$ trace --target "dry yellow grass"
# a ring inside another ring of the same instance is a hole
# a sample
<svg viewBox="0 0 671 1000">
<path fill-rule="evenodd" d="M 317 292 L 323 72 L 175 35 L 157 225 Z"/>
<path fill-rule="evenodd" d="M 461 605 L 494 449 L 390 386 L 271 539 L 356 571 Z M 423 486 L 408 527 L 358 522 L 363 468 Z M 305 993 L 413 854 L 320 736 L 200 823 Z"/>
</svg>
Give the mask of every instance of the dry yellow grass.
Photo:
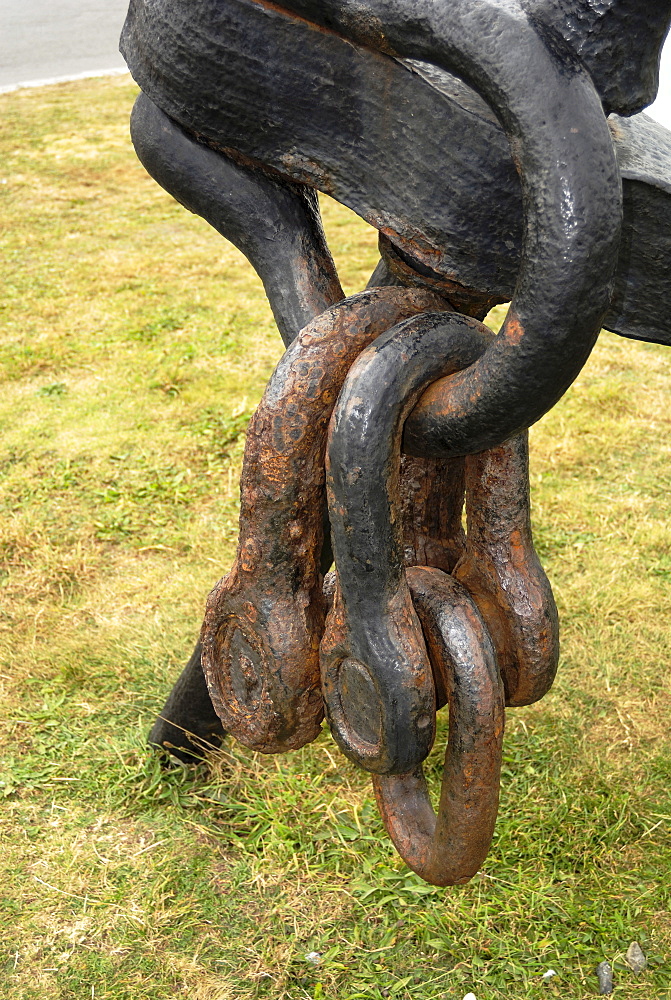
<svg viewBox="0 0 671 1000">
<path fill-rule="evenodd" d="M 615 961 L 620 998 L 670 996 L 671 905 L 669 888 L 671 744 L 668 737 L 671 550 L 669 498 L 671 391 L 666 350 L 604 335 L 585 370 L 561 404 L 531 431 L 535 537 L 555 588 L 563 624 L 563 654 L 558 683 L 541 705 L 509 714 L 501 814 L 493 850 L 482 873 L 467 887 L 443 892 L 424 885 L 400 863 L 381 830 L 366 777 L 342 760 L 326 733 L 310 748 L 283 759 L 263 759 L 233 747 L 198 772 L 163 772 L 144 746 L 145 734 L 197 633 L 205 592 L 232 559 L 244 425 L 281 350 L 259 282 L 237 251 L 171 201 L 142 171 L 128 143 L 126 124 L 135 88 L 121 77 L 1 96 L 3 299 L 0 317 L 0 428 L 0 686 L 4 703 L 0 875 L 3 997 L 126 1000 L 339 997 L 456 998 L 593 997 L 596 961 Z M 375 262 L 375 233 L 328 201 L 325 222 L 348 291 L 362 287 Z M 630 940 L 640 939 L 652 968 L 637 980 L 621 963 Z M 439 747 L 430 761 L 431 781 L 439 781 Z M 559 975 L 547 983 L 540 977 L 551 966 Z"/>
</svg>

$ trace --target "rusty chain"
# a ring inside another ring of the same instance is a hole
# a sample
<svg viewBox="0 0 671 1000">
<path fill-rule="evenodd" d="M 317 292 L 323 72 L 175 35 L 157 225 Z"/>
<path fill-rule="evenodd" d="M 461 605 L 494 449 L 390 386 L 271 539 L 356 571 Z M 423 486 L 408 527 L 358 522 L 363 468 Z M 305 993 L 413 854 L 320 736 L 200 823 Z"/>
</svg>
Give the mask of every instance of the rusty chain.
<svg viewBox="0 0 671 1000">
<path fill-rule="evenodd" d="M 372 773 L 382 819 L 403 858 L 426 880 L 443 886 L 469 880 L 487 855 L 496 818 L 505 704 L 526 704 L 544 695 L 553 680 L 557 659 L 557 619 L 549 585 L 535 554 L 530 536 L 526 433 L 471 459 L 421 459 L 400 455 L 404 420 L 429 382 L 475 362 L 492 337 L 477 321 L 451 313 L 445 300 L 425 289 L 378 288 L 342 301 L 308 325 L 285 353 L 250 424 L 242 474 L 239 547 L 234 566 L 209 596 L 202 636 L 203 664 L 213 702 L 228 731 L 246 745 L 269 754 L 294 749 L 316 738 L 325 708 L 332 733 L 345 754 Z M 449 703 L 450 727 L 438 817 L 433 813 L 421 767 L 434 741 L 436 710 Z M 326 586 L 330 607 L 326 621 L 321 571 L 325 464 L 336 575 Z M 461 527 L 465 497 L 468 528 Z"/>
<path fill-rule="evenodd" d="M 201 0 L 131 0 L 121 47 L 141 90 L 130 125 L 138 156 L 159 183 L 243 250 L 260 276 L 287 349 L 249 426 L 241 486 L 240 537 L 234 566 L 209 595 L 201 639 L 149 740 L 191 756 L 195 744 L 180 731 L 221 739 L 225 729 L 251 748 L 270 754 L 302 747 L 318 735 L 324 713 L 343 753 L 371 773 L 380 812 L 400 855 L 427 881 L 443 886 L 469 880 L 486 857 L 496 819 L 505 706 L 529 705 L 550 690 L 558 662 L 558 620 L 552 592 L 533 547 L 530 527 L 527 428 L 560 399 L 586 362 L 602 323 L 625 336 L 671 344 L 671 333 L 659 319 L 669 272 L 660 242 L 671 183 L 671 144 L 652 123 L 614 118 L 640 110 L 655 92 L 658 53 L 671 19 L 671 1 L 585 0 L 412 0 Z M 321 226 L 315 188 L 333 195 L 379 229 L 381 259 L 365 293 L 345 299 Z M 437 709 L 449 704 L 449 732 L 438 813 L 431 805 L 421 766 L 434 742 Z M 501 332 L 494 337 L 480 322 L 494 302 L 511 301 Z M 331 541 L 336 570 L 325 579 Z"/>
<path fill-rule="evenodd" d="M 324 616 L 320 562 L 323 541 L 324 459 L 328 421 L 352 361 L 378 335 L 401 320 L 428 309 L 444 309 L 447 305 L 432 292 L 394 288 L 371 289 L 336 305 L 309 324 L 287 350 L 271 378 L 248 430 L 241 485 L 240 539 L 234 567 L 209 595 L 202 635 L 202 660 L 214 705 L 227 730 L 246 745 L 266 753 L 295 749 L 316 738 L 324 714 L 319 686 L 319 648 Z"/>
</svg>

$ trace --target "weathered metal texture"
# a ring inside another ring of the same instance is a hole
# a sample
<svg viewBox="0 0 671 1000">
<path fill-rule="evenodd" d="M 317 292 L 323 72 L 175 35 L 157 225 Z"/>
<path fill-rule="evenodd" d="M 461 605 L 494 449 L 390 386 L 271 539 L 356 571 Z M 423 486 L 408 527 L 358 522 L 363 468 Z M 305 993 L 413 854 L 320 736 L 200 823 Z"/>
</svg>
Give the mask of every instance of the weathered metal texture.
<svg viewBox="0 0 671 1000">
<path fill-rule="evenodd" d="M 408 584 L 407 568 L 421 566 L 452 573 L 465 552 L 466 536 L 463 525 L 463 517 L 465 494 L 465 460 L 461 458 L 445 460 L 425 459 L 401 455 L 397 505 L 402 525 L 404 562 Z M 447 704 L 449 684 L 439 664 L 429 655 L 435 691 L 436 710 L 440 710 Z"/>
<path fill-rule="evenodd" d="M 331 34 L 337 34 L 376 51 L 401 55 L 408 47 L 433 50 L 413 58 L 433 57 L 428 61 L 442 66 L 445 40 L 453 40 L 470 13 L 485 45 L 503 22 L 530 22 L 548 47 L 558 52 L 569 72 L 578 62 L 586 68 L 603 100 L 605 111 L 628 115 L 645 108 L 654 98 L 658 84 L 659 53 L 671 18 L 670 0 L 602 0 L 597 4 L 590 0 L 494 0 L 466 3 L 455 0 L 441 11 L 429 3 L 400 4 L 397 0 L 368 0 L 365 6 L 349 0 L 288 0 L 281 4 L 263 0 L 258 5 L 267 19 L 277 12 L 289 12 Z M 196 7 L 184 0 L 131 0 L 120 46 L 133 72 L 142 75 L 141 85 L 148 93 L 148 83 L 165 95 L 196 93 L 196 80 L 209 105 L 200 115 L 214 120 L 225 98 L 218 87 L 227 79 L 222 56 L 243 48 L 250 61 L 279 63 L 284 53 L 297 51 L 289 37 L 282 50 L 269 51 L 263 30 L 258 32 L 258 49 L 254 52 L 249 43 L 250 32 L 240 28 L 230 5 L 222 0 L 201 0 Z M 175 110 L 182 115 L 199 114 L 174 97 Z M 323 88 L 327 88 L 334 78 L 324 75 Z"/>
<path fill-rule="evenodd" d="M 424 459 L 401 455 L 399 476 L 399 509 L 402 523 L 404 562 L 406 566 L 422 565 L 439 569 L 450 574 L 464 554 L 466 546 L 466 536 L 462 525 L 465 485 L 464 459 Z"/>
<path fill-rule="evenodd" d="M 212 701 L 225 729 L 246 745 L 268 754 L 295 749 L 316 738 L 323 715 L 319 673 L 319 647 L 323 626 L 321 555 L 323 534 L 324 480 L 324 455 L 327 426 L 341 386 L 356 355 L 386 329 L 420 312 L 449 308 L 443 299 L 423 290 L 386 288 L 369 290 L 335 305 L 306 327 L 287 350 L 275 370 L 249 426 L 241 483 L 240 533 L 237 555 L 231 572 L 216 585 L 208 599 L 202 634 L 202 662 Z"/>
<path fill-rule="evenodd" d="M 379 232 L 378 243 L 381 259 L 368 283 L 368 287 L 391 285 L 428 288 L 446 297 L 456 311 L 483 320 L 492 307 L 502 301 L 497 295 L 479 291 L 468 287 L 433 271 L 417 260 L 409 261 L 384 233 Z"/>
<path fill-rule="evenodd" d="M 468 590 L 485 620 L 496 649 L 498 665 L 502 675 L 506 693 L 506 703 L 511 706 L 528 705 L 542 698 L 551 687 L 556 673 L 559 655 L 559 627 L 557 611 L 550 584 L 534 549 L 530 520 L 530 493 L 528 463 L 528 433 L 524 432 L 497 448 L 466 459 L 466 491 L 467 537 L 464 553 L 453 574 Z"/>
<path fill-rule="evenodd" d="M 432 378 L 442 357 L 455 369 L 484 352 L 490 336 L 461 316 L 424 316 L 394 327 L 362 353 L 350 371 L 331 421 L 327 475 L 337 580 L 322 646 L 322 679 L 327 716 L 336 740 L 347 755 L 374 773 L 373 782 L 383 821 L 402 858 L 425 880 L 440 886 L 467 882 L 480 867 L 488 851 L 497 815 L 505 700 L 500 670 L 506 669 L 509 702 L 524 705 L 544 694 L 553 681 L 557 659 L 557 616 L 549 584 L 537 560 L 530 534 L 527 433 L 491 451 L 468 459 L 436 460 L 399 457 L 403 416 L 422 383 Z M 447 701 L 450 706 L 450 722 L 438 816 L 433 811 L 421 765 L 433 739 L 425 721 Z M 373 455 L 365 466 L 360 465 L 364 440 Z M 464 537 L 461 517 L 465 490 L 468 532 Z M 399 761 L 415 753 L 415 762 L 404 771 Z M 400 716 L 404 725 L 400 736 L 393 728 Z M 453 326 L 449 345 L 444 330 Z"/>
<path fill-rule="evenodd" d="M 426 60 L 463 77 L 487 100 L 504 125 L 522 182 L 525 221 L 523 251 L 511 308 L 500 334 L 487 352 L 453 388 L 451 414 L 433 425 L 431 436 L 452 454 L 472 453 L 491 447 L 537 420 L 566 391 L 588 357 L 608 307 L 619 242 L 621 218 L 621 187 L 610 134 L 592 80 L 576 59 L 572 66 L 566 50 L 548 49 L 535 24 L 516 3 L 454 1 L 449 7 L 419 0 L 410 9 L 400 0 L 370 0 L 364 13 L 355 0 L 294 0 L 287 9 L 352 41 L 402 57 Z M 167 4 L 176 14 L 169 27 L 185 30 L 175 54 L 193 61 L 189 46 L 200 33 L 209 39 L 233 35 L 228 4 L 203 4 L 196 14 L 192 5 Z M 129 12 L 130 24 L 146 15 L 148 7 L 136 2 Z M 235 42 L 250 60 L 249 34 Z M 258 41 L 253 45 L 258 60 Z"/>
<path fill-rule="evenodd" d="M 569 46 L 586 66 L 602 98 L 606 112 L 615 111 L 625 116 L 639 111 L 654 100 L 659 84 L 659 55 L 671 16 L 671 1 L 663 0 L 577 0 L 525 0 L 525 8 L 542 26 L 546 25 L 564 38 Z M 551 36 L 547 44 L 553 44 Z"/>
<path fill-rule="evenodd" d="M 655 316 L 671 285 L 658 236 L 662 219 L 671 220 L 671 143 L 648 120 L 606 122 L 603 111 L 634 112 L 654 95 L 659 50 L 671 17 L 671 0 L 481 0 L 365 0 L 210 0 L 131 0 L 122 48 L 143 91 L 133 115 L 133 137 L 144 164 L 160 183 L 242 249 L 261 276 L 286 344 L 308 322 L 277 368 L 249 430 L 243 474 L 239 548 L 234 567 L 210 595 L 202 635 L 203 665 L 220 722 L 243 742 L 266 753 L 294 749 L 316 737 L 322 715 L 322 691 L 331 728 L 344 753 L 372 773 L 383 818 L 401 854 L 422 877 L 438 885 L 467 881 L 486 856 L 496 816 L 504 706 L 535 702 L 552 685 L 558 656 L 557 617 L 551 590 L 533 549 L 529 520 L 526 428 L 559 399 L 589 356 L 602 320 L 623 335 L 671 343 L 671 326 Z M 383 286 L 346 301 L 325 243 L 313 187 L 333 194 L 379 228 L 382 259 L 370 283 Z M 450 704 L 450 730 L 438 816 L 433 813 L 420 765 L 433 741 L 436 706 Z M 331 554 L 323 543 L 325 434 L 331 413 L 327 462 L 329 509 L 337 571 L 334 587 L 322 581 Z M 511 307 L 497 338 L 477 322 L 494 302 L 511 299 Z M 186 668 L 176 702 L 205 700 L 192 668 Z M 199 732 L 224 733 L 204 710 Z M 648 155 L 635 150 L 643 134 L 654 148 Z M 460 522 L 466 492 L 467 534 Z"/>
<path fill-rule="evenodd" d="M 469 594 L 457 581 L 439 570 L 419 567 L 407 569 L 407 578 L 435 671 L 439 671 L 449 699 L 449 736 L 446 750 L 438 816 L 433 810 L 421 766 L 406 774 L 372 777 L 379 811 L 395 846 L 408 865 L 427 882 L 441 886 L 465 883 L 477 873 L 488 852 L 497 816 L 504 718 L 504 695 L 493 646 L 478 610 Z"/>
<path fill-rule="evenodd" d="M 435 696 L 431 669 L 405 577 L 403 528 L 398 495 L 403 421 L 423 388 L 435 378 L 474 364 L 491 342 L 493 335 L 475 320 L 455 314 L 427 315 L 401 323 L 375 341 L 352 365 L 331 421 L 326 468 L 332 542 L 339 583 L 322 644 L 322 682 L 328 720 L 334 737 L 345 754 L 367 770 L 380 774 L 406 773 L 421 763 L 434 741 Z"/>
<path fill-rule="evenodd" d="M 447 277 L 478 295 L 511 300 L 519 267 L 523 233 L 521 191 L 505 133 L 484 101 L 458 78 L 426 62 L 397 60 L 364 46 L 351 46 L 340 36 L 281 10 L 244 0 L 226 0 L 214 16 L 206 3 L 182 11 L 180 3 L 133 4 L 124 35 L 124 52 L 136 79 L 157 104 L 195 133 L 222 148 L 236 150 L 289 177 L 328 192 L 382 230 L 415 265 Z M 625 123 L 613 117 L 611 127 L 624 184 L 625 223 L 613 299 L 603 324 L 618 333 L 641 339 L 671 343 L 671 328 L 665 307 L 671 288 L 665 256 L 654 243 L 671 229 L 669 132 L 647 118 Z M 669 22 L 664 3 L 651 14 L 640 4 L 642 17 L 654 17 L 657 27 L 654 33 L 632 32 L 630 44 L 646 43 L 646 72 L 658 62 L 657 37 Z M 634 25 L 625 5 L 599 5 L 600 12 L 612 8 L 605 21 L 595 14 L 596 24 L 581 20 L 585 44 L 591 43 L 614 16 Z M 640 171 L 636 151 L 643 148 L 655 150 L 654 170 Z M 225 23 L 218 36 L 205 33 L 209 15 L 213 30 Z M 573 44 L 580 46 L 580 33 L 573 27 Z M 616 32 L 605 39 L 620 45 Z"/>
<path fill-rule="evenodd" d="M 528 432 L 524 432 L 499 447 L 465 459 L 435 460 L 401 456 L 398 505 L 403 523 L 404 565 L 434 567 L 453 574 L 467 589 L 486 622 L 496 650 L 498 666 L 504 681 L 507 705 L 516 707 L 533 703 L 545 695 L 555 679 L 559 655 L 559 620 L 551 587 L 534 548 L 530 520 L 530 490 L 528 464 Z M 434 670 L 439 708 L 446 703 Z M 461 526 L 465 493 L 468 534 Z"/>
<path fill-rule="evenodd" d="M 630 338 L 671 345 L 671 326 L 666 305 L 671 295 L 669 263 L 671 252 L 671 133 L 644 114 L 631 119 L 610 117 L 609 121 L 623 182 L 624 217 L 619 259 L 610 311 L 606 323 L 607 328 Z"/>
</svg>

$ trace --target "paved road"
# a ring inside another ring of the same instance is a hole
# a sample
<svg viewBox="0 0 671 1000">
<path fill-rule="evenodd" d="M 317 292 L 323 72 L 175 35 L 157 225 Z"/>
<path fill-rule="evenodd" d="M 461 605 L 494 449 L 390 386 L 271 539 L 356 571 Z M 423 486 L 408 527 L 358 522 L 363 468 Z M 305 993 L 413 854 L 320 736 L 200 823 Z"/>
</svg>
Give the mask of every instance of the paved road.
<svg viewBox="0 0 671 1000">
<path fill-rule="evenodd" d="M 118 39 L 127 6 L 127 0 L 0 0 L 0 89 L 23 83 L 124 68 L 124 62 L 118 51 Z M 648 113 L 671 130 L 671 39 L 663 55 L 660 96 Z"/>
<path fill-rule="evenodd" d="M 129 0 L 0 0 L 0 89 L 23 83 L 124 68 L 125 64 L 118 50 L 118 40 Z"/>
</svg>

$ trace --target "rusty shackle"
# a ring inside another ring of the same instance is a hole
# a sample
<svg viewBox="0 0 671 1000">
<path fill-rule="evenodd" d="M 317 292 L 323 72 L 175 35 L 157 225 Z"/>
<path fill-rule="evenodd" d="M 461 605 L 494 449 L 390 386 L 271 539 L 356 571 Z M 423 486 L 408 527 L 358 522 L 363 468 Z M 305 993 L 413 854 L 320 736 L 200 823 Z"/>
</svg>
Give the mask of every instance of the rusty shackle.
<svg viewBox="0 0 671 1000">
<path fill-rule="evenodd" d="M 326 469 L 333 552 L 340 582 L 322 645 L 322 681 L 330 729 L 343 752 L 363 768 L 378 774 L 406 773 L 421 763 L 433 743 L 435 720 L 435 695 L 431 669 L 403 569 L 403 531 L 395 495 L 398 491 L 403 423 L 425 387 L 435 379 L 473 364 L 485 351 L 493 335 L 477 321 L 457 314 L 431 315 L 410 319 L 378 338 L 354 363 L 345 382 L 330 427 Z"/>
<path fill-rule="evenodd" d="M 297 749 L 317 737 L 323 714 L 319 666 L 319 645 L 323 629 L 324 612 L 320 561 L 323 541 L 324 487 L 324 454 L 328 422 L 342 384 L 356 355 L 381 333 L 398 322 L 423 311 L 449 308 L 443 299 L 428 291 L 388 287 L 368 290 L 336 304 L 307 325 L 283 355 L 270 380 L 249 427 L 241 480 L 241 501 L 238 551 L 231 572 L 217 583 L 208 598 L 202 632 L 202 663 L 213 704 L 225 728 L 243 744 L 267 754 Z"/>
<path fill-rule="evenodd" d="M 494 644 L 509 706 L 528 705 L 542 698 L 549 690 L 554 680 L 559 658 L 559 621 L 551 586 L 534 548 L 530 521 L 528 432 L 524 431 L 494 449 L 466 458 L 466 512 L 468 529 L 464 553 L 454 570 L 454 575 L 468 590 L 485 620 Z"/>
<path fill-rule="evenodd" d="M 422 626 L 438 687 L 442 687 L 449 704 L 449 735 L 445 755 L 440 799 L 437 815 L 433 810 L 421 764 L 406 774 L 373 776 L 373 786 L 383 822 L 400 855 L 414 871 L 431 884 L 443 886 L 468 882 L 482 865 L 489 850 L 497 817 L 504 723 L 504 694 L 494 648 L 485 624 L 468 591 L 451 576 L 439 570 L 417 566 L 406 570 L 412 600 Z"/>
<path fill-rule="evenodd" d="M 426 880 L 440 886 L 468 881 L 482 864 L 491 842 L 497 810 L 505 702 L 524 705 L 546 693 L 555 675 L 558 652 L 557 614 L 550 587 L 533 548 L 529 524 L 528 444 L 526 432 L 482 455 L 439 463 L 399 456 L 403 419 L 442 358 L 443 371 L 484 350 L 490 334 L 473 321 L 454 315 L 415 317 L 382 335 L 357 358 L 346 380 L 331 421 L 327 459 L 327 485 L 338 581 L 322 644 L 322 680 L 327 717 L 333 734 L 345 754 L 373 773 L 375 793 L 385 825 L 404 860 Z M 432 742 L 433 730 L 423 720 L 447 701 L 450 707 L 450 726 L 438 815 L 433 811 L 420 765 Z M 451 483 L 450 502 L 437 516 L 431 482 Z M 465 489 L 468 531 L 464 539 L 460 516 Z M 365 448 L 370 455 L 367 467 L 360 465 Z M 421 562 L 436 562 L 447 571 Z"/>
</svg>

